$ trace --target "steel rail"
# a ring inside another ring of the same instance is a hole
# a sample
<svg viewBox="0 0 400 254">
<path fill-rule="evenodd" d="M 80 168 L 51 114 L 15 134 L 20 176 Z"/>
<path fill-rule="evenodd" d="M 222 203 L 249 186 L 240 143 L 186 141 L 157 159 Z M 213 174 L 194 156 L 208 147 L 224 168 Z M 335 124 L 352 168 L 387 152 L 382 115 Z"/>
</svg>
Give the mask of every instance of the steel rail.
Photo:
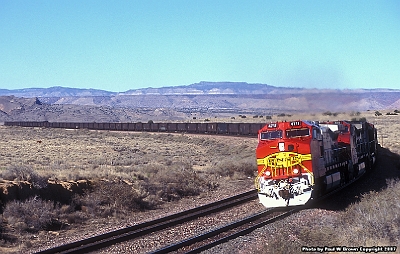
<svg viewBox="0 0 400 254">
<path fill-rule="evenodd" d="M 211 203 L 187 210 L 161 218 L 113 231 L 103 234 L 91 237 L 74 242 L 37 252 L 41 254 L 54 253 L 85 253 L 113 245 L 114 244 L 129 240 L 139 237 L 161 230 L 189 221 L 217 212 L 233 207 L 252 200 L 257 199 L 256 190 L 253 190 Z"/>
</svg>

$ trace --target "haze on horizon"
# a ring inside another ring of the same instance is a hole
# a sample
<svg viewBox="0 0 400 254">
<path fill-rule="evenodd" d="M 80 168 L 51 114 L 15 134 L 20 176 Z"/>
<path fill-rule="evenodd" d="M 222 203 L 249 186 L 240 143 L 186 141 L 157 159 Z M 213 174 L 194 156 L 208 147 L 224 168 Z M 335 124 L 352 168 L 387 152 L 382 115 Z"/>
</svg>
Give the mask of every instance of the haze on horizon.
<svg viewBox="0 0 400 254">
<path fill-rule="evenodd" d="M 265 1 L 261 0 L 237 1 L 136 0 L 132 1 L 62 1 L 58 0 L 26 1 L 2 0 L 0 6 L 0 88 L 11 89 L 58 86 L 80 88 L 92 88 L 118 92 L 139 88 L 184 85 L 205 81 L 240 81 L 250 83 L 261 83 L 281 87 L 325 88 L 347 89 L 366 88 L 400 88 L 400 2 L 395 0 L 379 1 L 366 0 L 344 1 Z"/>
</svg>

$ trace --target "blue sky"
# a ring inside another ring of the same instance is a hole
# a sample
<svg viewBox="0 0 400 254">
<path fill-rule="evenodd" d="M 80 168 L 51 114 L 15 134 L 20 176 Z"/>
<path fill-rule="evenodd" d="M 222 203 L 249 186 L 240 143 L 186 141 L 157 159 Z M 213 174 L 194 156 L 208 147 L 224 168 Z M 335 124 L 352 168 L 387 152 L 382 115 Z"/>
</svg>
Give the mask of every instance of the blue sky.
<svg viewBox="0 0 400 254">
<path fill-rule="evenodd" d="M 339 1 L 279 1 L 168 0 L 118 1 L 62 0 L 34 1 L 0 0 L 0 88 L 16 89 L 20 88 L 62 86 L 122 91 L 138 88 L 186 85 L 203 81 L 241 81 L 251 83 L 262 83 L 277 86 L 316 88 L 400 88 L 400 1 L 369 0 Z"/>
</svg>

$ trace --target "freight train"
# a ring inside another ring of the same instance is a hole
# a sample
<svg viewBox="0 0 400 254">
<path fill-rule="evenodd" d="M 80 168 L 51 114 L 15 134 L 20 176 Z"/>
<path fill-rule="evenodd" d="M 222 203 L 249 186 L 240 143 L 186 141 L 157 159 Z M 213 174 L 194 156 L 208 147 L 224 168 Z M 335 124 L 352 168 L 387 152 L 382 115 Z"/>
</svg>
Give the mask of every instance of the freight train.
<svg viewBox="0 0 400 254">
<path fill-rule="evenodd" d="M 258 131 L 258 144 L 256 151 L 258 174 L 255 180 L 255 184 L 258 191 L 259 201 L 266 207 L 281 207 L 303 205 L 309 201 L 350 183 L 357 179 L 375 164 L 377 149 L 377 132 L 375 126 L 367 122 L 341 121 L 327 122 L 302 121 L 268 123 Z"/>
</svg>

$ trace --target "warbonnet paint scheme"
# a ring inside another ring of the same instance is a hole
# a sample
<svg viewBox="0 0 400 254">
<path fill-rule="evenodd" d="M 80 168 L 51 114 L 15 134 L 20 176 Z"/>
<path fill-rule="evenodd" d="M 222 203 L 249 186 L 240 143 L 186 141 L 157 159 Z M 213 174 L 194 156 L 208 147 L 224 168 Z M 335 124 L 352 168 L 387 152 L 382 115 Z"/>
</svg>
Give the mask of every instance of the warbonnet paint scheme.
<svg viewBox="0 0 400 254">
<path fill-rule="evenodd" d="M 298 121 L 269 123 L 259 130 L 258 135 L 259 142 L 256 151 L 258 173 L 255 182 L 260 202 L 266 207 L 278 207 L 304 205 L 311 199 L 333 190 L 349 182 L 362 174 L 374 164 L 377 144 L 376 131 L 373 125 L 365 122 L 348 122 L 344 121 L 319 123 L 315 121 Z"/>
</svg>

